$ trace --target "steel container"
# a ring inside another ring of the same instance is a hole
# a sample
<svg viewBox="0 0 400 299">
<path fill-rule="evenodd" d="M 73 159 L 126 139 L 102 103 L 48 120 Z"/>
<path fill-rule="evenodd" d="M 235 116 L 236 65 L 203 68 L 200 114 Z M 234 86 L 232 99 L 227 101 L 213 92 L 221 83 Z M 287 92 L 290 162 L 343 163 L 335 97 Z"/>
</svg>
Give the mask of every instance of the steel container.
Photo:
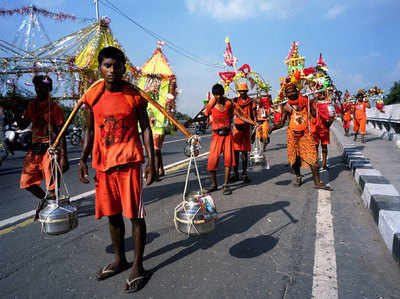
<svg viewBox="0 0 400 299">
<path fill-rule="evenodd" d="M 181 232 L 190 235 L 196 235 L 205 234 L 215 230 L 215 226 L 217 217 L 217 212 L 214 206 L 214 209 L 207 209 L 201 199 L 205 196 L 199 192 L 193 192 L 185 195 L 185 200 L 176 207 L 175 210 L 174 220 L 176 229 Z"/>
<path fill-rule="evenodd" d="M 77 208 L 69 204 L 69 198 L 62 197 L 58 202 L 55 200 L 49 200 L 47 206 L 40 212 L 39 216 L 39 220 L 42 224 L 43 231 L 50 235 L 57 235 L 66 233 L 72 230 L 78 226 L 78 217 Z"/>
</svg>

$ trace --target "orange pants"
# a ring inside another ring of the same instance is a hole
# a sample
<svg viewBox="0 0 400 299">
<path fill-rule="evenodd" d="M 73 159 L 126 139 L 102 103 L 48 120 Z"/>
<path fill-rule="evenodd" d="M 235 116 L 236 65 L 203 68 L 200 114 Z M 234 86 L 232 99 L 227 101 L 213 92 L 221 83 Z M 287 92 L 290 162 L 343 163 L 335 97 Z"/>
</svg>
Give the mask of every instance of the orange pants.
<svg viewBox="0 0 400 299">
<path fill-rule="evenodd" d="M 233 147 L 235 151 L 239 151 L 250 152 L 251 150 L 251 141 L 250 126 L 246 126 L 248 127 L 239 131 L 235 126 L 233 133 Z"/>
<path fill-rule="evenodd" d="M 314 132 L 312 135 L 314 139 L 315 145 L 319 145 L 321 143 L 322 145 L 326 145 L 330 144 L 330 132 L 328 131 L 316 131 L 318 132 Z"/>
<path fill-rule="evenodd" d="M 348 129 L 350 128 L 350 120 L 343 120 L 343 128 Z"/>
<path fill-rule="evenodd" d="M 223 153 L 224 157 L 224 166 L 227 167 L 235 166 L 233 146 L 232 139 L 232 133 L 227 136 L 220 136 L 214 133 L 213 132 L 210 148 L 208 162 L 207 171 L 218 171 L 218 165 L 221 154 Z"/>
<path fill-rule="evenodd" d="M 50 182 L 51 178 L 51 162 L 49 154 L 46 152 L 45 154 L 41 155 L 34 154 L 29 150 L 24 160 L 23 168 L 20 181 L 20 188 L 23 189 L 30 187 L 34 185 L 40 185 L 44 177 L 46 186 L 50 190 L 54 190 L 54 182 Z"/>
<path fill-rule="evenodd" d="M 358 133 L 359 132 L 361 134 L 365 134 L 366 132 L 366 127 L 367 119 L 365 118 L 361 118 L 363 119 L 357 120 L 355 117 L 353 120 L 353 124 L 354 128 L 353 129 L 354 133 Z"/>
<path fill-rule="evenodd" d="M 268 120 L 265 120 L 261 125 L 261 127 L 256 131 L 256 135 L 257 139 L 262 140 L 267 140 L 268 138 L 269 129 L 269 125 Z"/>
<path fill-rule="evenodd" d="M 108 216 L 122 214 L 128 219 L 144 218 L 145 214 L 142 196 L 142 175 L 141 164 L 136 163 L 132 165 L 117 166 L 105 172 L 97 171 L 95 180 L 96 184 L 96 196 L 95 203 L 96 219 L 100 219 L 103 216 Z"/>
</svg>

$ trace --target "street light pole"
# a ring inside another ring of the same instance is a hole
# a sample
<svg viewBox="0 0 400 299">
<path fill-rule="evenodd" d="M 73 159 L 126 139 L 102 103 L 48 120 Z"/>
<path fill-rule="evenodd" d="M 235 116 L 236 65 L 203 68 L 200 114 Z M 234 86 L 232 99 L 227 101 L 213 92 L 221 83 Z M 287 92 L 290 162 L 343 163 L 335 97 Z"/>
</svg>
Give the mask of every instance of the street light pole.
<svg viewBox="0 0 400 299">
<path fill-rule="evenodd" d="M 99 9 L 98 0 L 94 0 L 94 2 L 96 5 L 96 18 L 98 22 L 99 20 Z"/>
</svg>

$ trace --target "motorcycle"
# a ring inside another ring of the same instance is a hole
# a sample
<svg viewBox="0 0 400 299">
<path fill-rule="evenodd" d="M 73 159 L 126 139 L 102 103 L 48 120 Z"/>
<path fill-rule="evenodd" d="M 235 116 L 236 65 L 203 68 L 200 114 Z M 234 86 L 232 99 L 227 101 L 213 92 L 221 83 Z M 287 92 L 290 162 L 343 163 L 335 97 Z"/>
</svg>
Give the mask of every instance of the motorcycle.
<svg viewBox="0 0 400 299">
<path fill-rule="evenodd" d="M 26 129 L 22 130 L 18 129 L 16 122 L 11 124 L 9 124 L 5 125 L 4 139 L 5 147 L 6 145 L 8 151 L 12 154 L 14 154 L 14 151 L 19 150 L 24 151 L 28 151 L 31 145 L 32 141 L 32 134 L 31 125 L 29 125 Z"/>
<path fill-rule="evenodd" d="M 72 145 L 76 146 L 80 144 L 81 143 L 82 135 L 82 129 L 79 127 L 73 127 L 72 130 L 70 137 L 70 141 Z"/>
<path fill-rule="evenodd" d="M 205 134 L 207 129 L 207 123 L 203 122 L 202 122 L 195 124 L 195 131 L 196 135 L 198 135 Z"/>
</svg>

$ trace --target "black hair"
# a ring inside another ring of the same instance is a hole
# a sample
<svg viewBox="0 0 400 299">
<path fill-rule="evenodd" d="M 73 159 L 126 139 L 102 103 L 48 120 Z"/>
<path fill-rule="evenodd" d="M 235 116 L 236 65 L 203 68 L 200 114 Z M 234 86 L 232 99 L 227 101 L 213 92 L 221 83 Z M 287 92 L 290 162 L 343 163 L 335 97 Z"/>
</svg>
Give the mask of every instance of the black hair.
<svg viewBox="0 0 400 299">
<path fill-rule="evenodd" d="M 49 76 L 45 75 L 35 75 L 32 80 L 32 81 L 34 85 L 43 84 L 48 85 L 48 86 L 51 92 L 52 90 L 52 80 Z"/>
<path fill-rule="evenodd" d="M 224 90 L 223 86 L 220 84 L 215 84 L 212 88 L 212 94 L 214 95 L 218 95 L 223 96 L 225 91 Z"/>
<path fill-rule="evenodd" d="M 119 49 L 115 47 L 111 46 L 107 47 L 106 47 L 101 50 L 98 55 L 98 62 L 99 66 L 101 65 L 102 61 L 106 58 L 112 58 L 118 61 L 122 62 L 123 65 L 127 64 L 126 63 L 126 58 L 123 52 Z"/>
</svg>

